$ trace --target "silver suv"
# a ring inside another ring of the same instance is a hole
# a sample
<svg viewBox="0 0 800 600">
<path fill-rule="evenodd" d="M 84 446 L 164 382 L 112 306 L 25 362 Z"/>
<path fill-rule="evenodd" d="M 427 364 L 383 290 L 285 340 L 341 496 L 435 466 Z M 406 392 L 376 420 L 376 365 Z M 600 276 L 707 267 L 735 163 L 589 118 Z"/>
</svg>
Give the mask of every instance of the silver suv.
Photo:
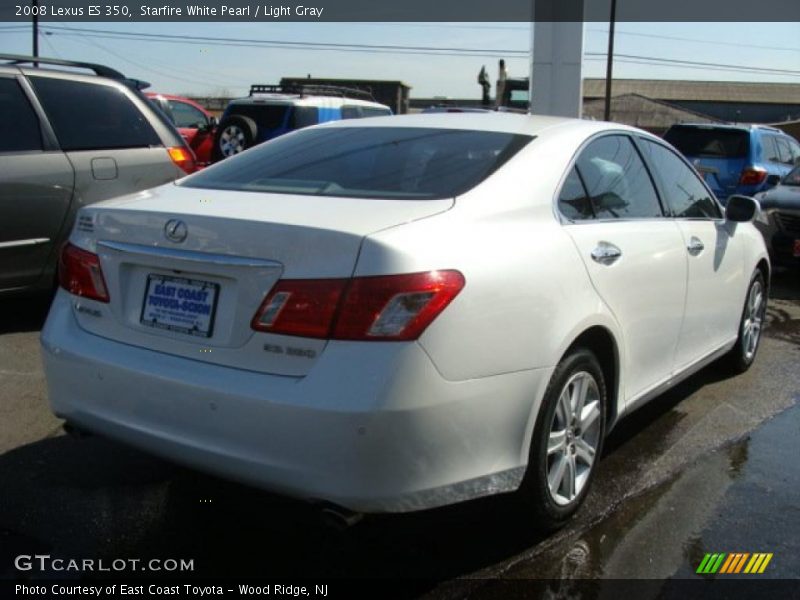
<svg viewBox="0 0 800 600">
<path fill-rule="evenodd" d="M 127 78 L 117 71 L 101 65 L 26 56 L 0 54 L 0 295 L 49 289 L 53 286 L 58 249 L 71 230 L 77 210 L 84 205 L 163 184 L 194 170 L 194 156 L 174 127 L 140 92 L 148 84 Z M 37 68 L 33 62 L 61 69 Z M 90 70 L 95 74 L 80 74 L 76 69 Z"/>
</svg>

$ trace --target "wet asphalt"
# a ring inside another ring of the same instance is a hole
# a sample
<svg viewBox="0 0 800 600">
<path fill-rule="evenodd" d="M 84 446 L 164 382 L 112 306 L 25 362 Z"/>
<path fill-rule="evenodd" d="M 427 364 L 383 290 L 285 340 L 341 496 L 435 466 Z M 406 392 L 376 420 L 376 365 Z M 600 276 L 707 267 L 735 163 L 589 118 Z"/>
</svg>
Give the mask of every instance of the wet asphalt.
<svg viewBox="0 0 800 600">
<path fill-rule="evenodd" d="M 468 578 L 471 597 L 493 597 L 491 579 L 692 578 L 705 552 L 774 552 L 765 577 L 800 578 L 800 407 L 794 407 L 800 396 L 800 272 L 775 273 L 768 325 L 755 366 L 747 373 L 734 378 L 713 364 L 624 420 L 610 436 L 588 502 L 565 529 L 545 537 L 525 526 L 511 498 L 502 496 L 415 514 L 368 517 L 345 531 L 330 526 L 314 507 L 181 468 L 97 436 L 77 438 L 64 434 L 61 422 L 49 413 L 38 348 L 38 332 L 46 315 L 47 299 L 0 300 L 0 577 L 19 576 L 12 564 L 16 555 L 42 553 L 68 558 L 194 558 L 196 576 L 256 576 L 289 578 L 370 577 L 419 578 L 409 595 L 444 598 L 464 596 L 463 578 Z"/>
</svg>

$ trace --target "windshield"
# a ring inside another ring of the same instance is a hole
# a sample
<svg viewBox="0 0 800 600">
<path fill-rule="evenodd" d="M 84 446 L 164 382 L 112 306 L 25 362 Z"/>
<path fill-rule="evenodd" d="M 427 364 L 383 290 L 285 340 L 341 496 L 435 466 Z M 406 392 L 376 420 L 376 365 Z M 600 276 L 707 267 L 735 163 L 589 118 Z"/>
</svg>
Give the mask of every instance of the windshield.
<svg viewBox="0 0 800 600">
<path fill-rule="evenodd" d="M 388 127 L 337 127 L 304 130 L 278 138 L 232 158 L 183 181 L 180 185 L 188 187 L 243 191 L 384 199 L 435 199 L 452 197 L 462 194 L 484 180 L 534 138 L 530 136 L 497 132 L 428 128 Z"/>
<path fill-rule="evenodd" d="M 673 127 L 665 134 L 664 138 L 686 156 L 721 158 L 745 158 L 749 150 L 749 133 L 743 130 L 689 127 Z"/>
</svg>

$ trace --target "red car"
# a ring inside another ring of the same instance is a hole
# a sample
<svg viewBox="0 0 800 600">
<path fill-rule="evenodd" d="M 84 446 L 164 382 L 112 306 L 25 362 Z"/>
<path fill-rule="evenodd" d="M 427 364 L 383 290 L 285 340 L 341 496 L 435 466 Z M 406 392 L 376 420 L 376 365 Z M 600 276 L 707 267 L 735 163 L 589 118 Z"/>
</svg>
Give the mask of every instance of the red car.
<svg viewBox="0 0 800 600">
<path fill-rule="evenodd" d="M 170 119 L 195 154 L 197 167 L 202 168 L 210 164 L 213 145 L 214 131 L 217 124 L 216 118 L 206 111 L 202 106 L 187 98 L 173 95 L 148 92 L 144 94 L 163 111 L 166 116 Z"/>
</svg>

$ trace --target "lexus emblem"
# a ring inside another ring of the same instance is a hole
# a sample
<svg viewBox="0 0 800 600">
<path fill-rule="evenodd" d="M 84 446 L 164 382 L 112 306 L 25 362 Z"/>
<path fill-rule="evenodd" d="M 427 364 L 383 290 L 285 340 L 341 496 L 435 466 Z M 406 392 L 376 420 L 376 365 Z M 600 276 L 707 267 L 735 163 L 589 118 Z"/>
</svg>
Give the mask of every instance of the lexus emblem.
<svg viewBox="0 0 800 600">
<path fill-rule="evenodd" d="M 171 219 L 165 224 L 164 231 L 165 237 L 170 241 L 177 243 L 183 242 L 188 237 L 188 229 L 186 223 L 178 219 Z"/>
</svg>

